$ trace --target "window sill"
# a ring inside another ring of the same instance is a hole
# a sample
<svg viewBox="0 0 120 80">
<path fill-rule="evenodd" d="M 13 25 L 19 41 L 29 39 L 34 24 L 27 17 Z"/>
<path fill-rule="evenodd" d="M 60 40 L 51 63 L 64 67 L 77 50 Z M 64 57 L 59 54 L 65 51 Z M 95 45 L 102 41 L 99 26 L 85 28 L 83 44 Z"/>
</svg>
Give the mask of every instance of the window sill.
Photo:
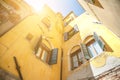
<svg viewBox="0 0 120 80">
<path fill-rule="evenodd" d="M 40 59 L 36 56 L 36 58 L 42 62 L 44 64 L 50 68 L 51 68 L 51 65 L 50 65 L 42 60 Z"/>
<path fill-rule="evenodd" d="M 92 57 L 89 61 L 91 61 L 96 58 L 98 58 L 98 57 L 103 55 L 106 51 L 103 51 L 103 52 L 99 54 L 96 56 Z"/>
<path fill-rule="evenodd" d="M 89 61 L 86 61 L 86 62 L 82 64 L 78 67 L 75 69 L 70 71 L 70 73 L 72 73 L 76 72 L 80 70 L 88 65 L 89 65 Z"/>
<path fill-rule="evenodd" d="M 70 40 L 77 35 L 79 35 L 79 31 L 77 32 L 72 36 L 66 40 L 63 41 L 66 42 Z"/>
</svg>

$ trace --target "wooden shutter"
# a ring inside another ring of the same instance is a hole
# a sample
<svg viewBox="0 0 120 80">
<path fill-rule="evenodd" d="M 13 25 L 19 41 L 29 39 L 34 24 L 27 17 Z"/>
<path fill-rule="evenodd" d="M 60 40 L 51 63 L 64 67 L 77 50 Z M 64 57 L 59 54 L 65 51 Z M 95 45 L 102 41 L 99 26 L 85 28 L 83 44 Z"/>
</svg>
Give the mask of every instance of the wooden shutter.
<svg viewBox="0 0 120 80">
<path fill-rule="evenodd" d="M 105 44 L 99 36 L 98 36 L 96 32 L 95 31 L 93 35 L 95 40 L 96 41 L 97 41 L 101 48 L 104 49 Z"/>
<path fill-rule="evenodd" d="M 82 43 L 81 46 L 81 50 L 84 55 L 85 59 L 90 59 L 90 56 L 87 49 L 86 45 Z"/>
<path fill-rule="evenodd" d="M 54 48 L 56 49 L 52 49 L 51 54 L 50 61 L 49 59 L 49 64 L 56 64 L 57 62 L 58 49 L 59 48 Z"/>
<path fill-rule="evenodd" d="M 68 32 L 65 32 L 64 35 L 64 41 L 67 41 L 68 39 Z"/>
<path fill-rule="evenodd" d="M 40 44 L 42 40 L 42 36 L 40 36 L 40 37 L 34 49 L 35 49 L 35 54 L 36 54 L 39 48 Z"/>
</svg>

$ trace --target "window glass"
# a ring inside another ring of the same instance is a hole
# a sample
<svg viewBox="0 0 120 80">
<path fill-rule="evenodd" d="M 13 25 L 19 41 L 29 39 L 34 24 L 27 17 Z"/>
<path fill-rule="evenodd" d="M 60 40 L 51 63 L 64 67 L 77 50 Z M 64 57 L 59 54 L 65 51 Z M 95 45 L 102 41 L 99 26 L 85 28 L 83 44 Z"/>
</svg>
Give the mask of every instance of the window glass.
<svg viewBox="0 0 120 80">
<path fill-rule="evenodd" d="M 97 55 L 102 53 L 103 51 L 99 44 L 97 43 L 99 42 L 96 42 L 92 43 L 89 47 L 88 45 L 88 50 L 91 56 L 93 57 L 97 56 Z"/>
<path fill-rule="evenodd" d="M 99 54 L 103 52 L 103 51 L 99 44 L 97 43 L 99 42 L 94 42 L 93 44 L 95 51 L 96 49 L 97 54 Z"/>
<path fill-rule="evenodd" d="M 39 48 L 36 54 L 37 57 L 40 57 L 41 51 L 42 51 L 41 48 Z"/>
<path fill-rule="evenodd" d="M 90 52 L 90 53 L 94 56 L 92 57 L 97 56 L 97 54 L 94 48 L 93 44 L 92 43 L 89 47 L 88 45 L 88 48 Z"/>
<path fill-rule="evenodd" d="M 74 31 L 77 32 L 79 31 L 77 24 L 75 25 L 74 26 Z"/>
<path fill-rule="evenodd" d="M 91 50 L 89 45 L 88 50 L 88 51 L 91 57 L 94 57 L 94 55 L 93 55 Z"/>
<path fill-rule="evenodd" d="M 102 53 L 104 52 L 102 51 L 108 51 L 112 52 L 113 51 L 104 40 L 101 36 L 98 36 L 96 32 L 94 32 L 92 41 L 91 39 L 89 39 L 89 43 L 88 41 L 86 45 L 90 56 L 93 57 L 94 57 Z"/>
<path fill-rule="evenodd" d="M 82 63 L 82 52 L 79 52 L 78 55 L 80 63 L 81 61 Z"/>
<path fill-rule="evenodd" d="M 79 49 L 75 51 L 71 54 L 71 65 L 72 67 L 71 68 L 72 70 L 80 66 L 81 65 L 82 65 L 84 58 L 84 56 L 80 49 Z"/>
<path fill-rule="evenodd" d="M 79 66 L 78 65 L 77 55 L 76 55 L 74 56 L 73 57 L 73 66 L 74 68 Z"/>
<path fill-rule="evenodd" d="M 42 59 L 45 63 L 47 60 L 47 54 L 49 54 L 45 51 L 44 50 L 41 58 L 41 61 Z"/>
</svg>

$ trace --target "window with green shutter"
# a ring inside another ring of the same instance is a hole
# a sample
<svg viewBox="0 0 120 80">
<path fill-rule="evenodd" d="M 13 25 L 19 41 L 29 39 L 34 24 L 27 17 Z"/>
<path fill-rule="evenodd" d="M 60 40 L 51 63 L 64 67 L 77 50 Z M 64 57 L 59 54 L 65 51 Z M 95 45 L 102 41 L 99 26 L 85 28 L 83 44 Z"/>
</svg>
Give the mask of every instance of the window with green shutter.
<svg viewBox="0 0 120 80">
<path fill-rule="evenodd" d="M 49 46 L 44 45 L 46 44 L 42 42 L 42 37 L 41 35 L 35 47 L 35 54 L 37 58 L 46 63 L 50 64 L 50 65 L 58 63 L 57 62 L 58 52 L 58 48 L 56 48 L 52 49 L 52 50 L 47 47 Z"/>
<path fill-rule="evenodd" d="M 58 63 L 57 62 L 58 52 L 58 48 L 55 48 L 51 50 L 51 56 L 49 62 L 50 65 Z"/>
<path fill-rule="evenodd" d="M 64 35 L 64 41 L 67 41 L 68 40 L 78 32 L 79 32 L 79 29 L 76 23 L 71 30 L 69 32 L 65 32 Z"/>
<path fill-rule="evenodd" d="M 83 56 L 81 50 L 82 49 L 79 49 L 70 54 L 71 64 L 71 69 L 73 70 L 77 68 L 82 64 L 83 64 Z"/>
<path fill-rule="evenodd" d="M 82 43 L 81 46 L 81 50 L 84 55 L 85 59 L 88 60 L 91 58 L 87 48 L 85 44 Z"/>
<path fill-rule="evenodd" d="M 102 51 L 106 51 L 111 52 L 113 51 L 109 46 L 100 35 L 99 37 L 95 31 L 93 34 L 94 35 L 90 37 L 90 41 L 89 39 L 85 45 L 83 45 L 82 44 L 81 49 L 84 50 L 83 52 L 87 60 L 88 57 L 89 59 L 87 52 L 88 52 L 90 57 L 95 57 L 100 54 L 104 52 Z M 86 44 L 87 49 L 85 47 Z M 91 37 L 92 37 L 92 38 L 91 39 Z M 84 42 L 85 44 L 85 41 Z"/>
<path fill-rule="evenodd" d="M 35 53 L 36 57 L 46 63 L 49 63 L 50 56 L 51 54 L 50 50 L 45 44 L 41 43 L 40 44 L 36 52 Z"/>
<path fill-rule="evenodd" d="M 93 36 L 95 40 L 99 45 L 103 50 L 105 45 L 105 44 L 102 40 L 97 34 L 98 33 L 94 32 Z"/>
</svg>

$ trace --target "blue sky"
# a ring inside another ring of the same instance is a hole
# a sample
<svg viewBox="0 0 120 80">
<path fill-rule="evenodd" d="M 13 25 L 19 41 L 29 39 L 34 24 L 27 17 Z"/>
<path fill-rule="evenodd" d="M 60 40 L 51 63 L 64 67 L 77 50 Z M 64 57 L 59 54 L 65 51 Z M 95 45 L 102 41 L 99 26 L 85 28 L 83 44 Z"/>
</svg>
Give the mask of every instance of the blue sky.
<svg viewBox="0 0 120 80">
<path fill-rule="evenodd" d="M 78 0 L 27 0 L 25 1 L 30 3 L 29 4 L 33 6 L 35 8 L 39 8 L 43 6 L 45 4 L 46 4 L 56 12 L 60 12 L 64 15 L 62 16 L 66 16 L 69 12 L 73 11 L 77 16 L 84 12 L 84 10 L 77 1 Z"/>
</svg>

